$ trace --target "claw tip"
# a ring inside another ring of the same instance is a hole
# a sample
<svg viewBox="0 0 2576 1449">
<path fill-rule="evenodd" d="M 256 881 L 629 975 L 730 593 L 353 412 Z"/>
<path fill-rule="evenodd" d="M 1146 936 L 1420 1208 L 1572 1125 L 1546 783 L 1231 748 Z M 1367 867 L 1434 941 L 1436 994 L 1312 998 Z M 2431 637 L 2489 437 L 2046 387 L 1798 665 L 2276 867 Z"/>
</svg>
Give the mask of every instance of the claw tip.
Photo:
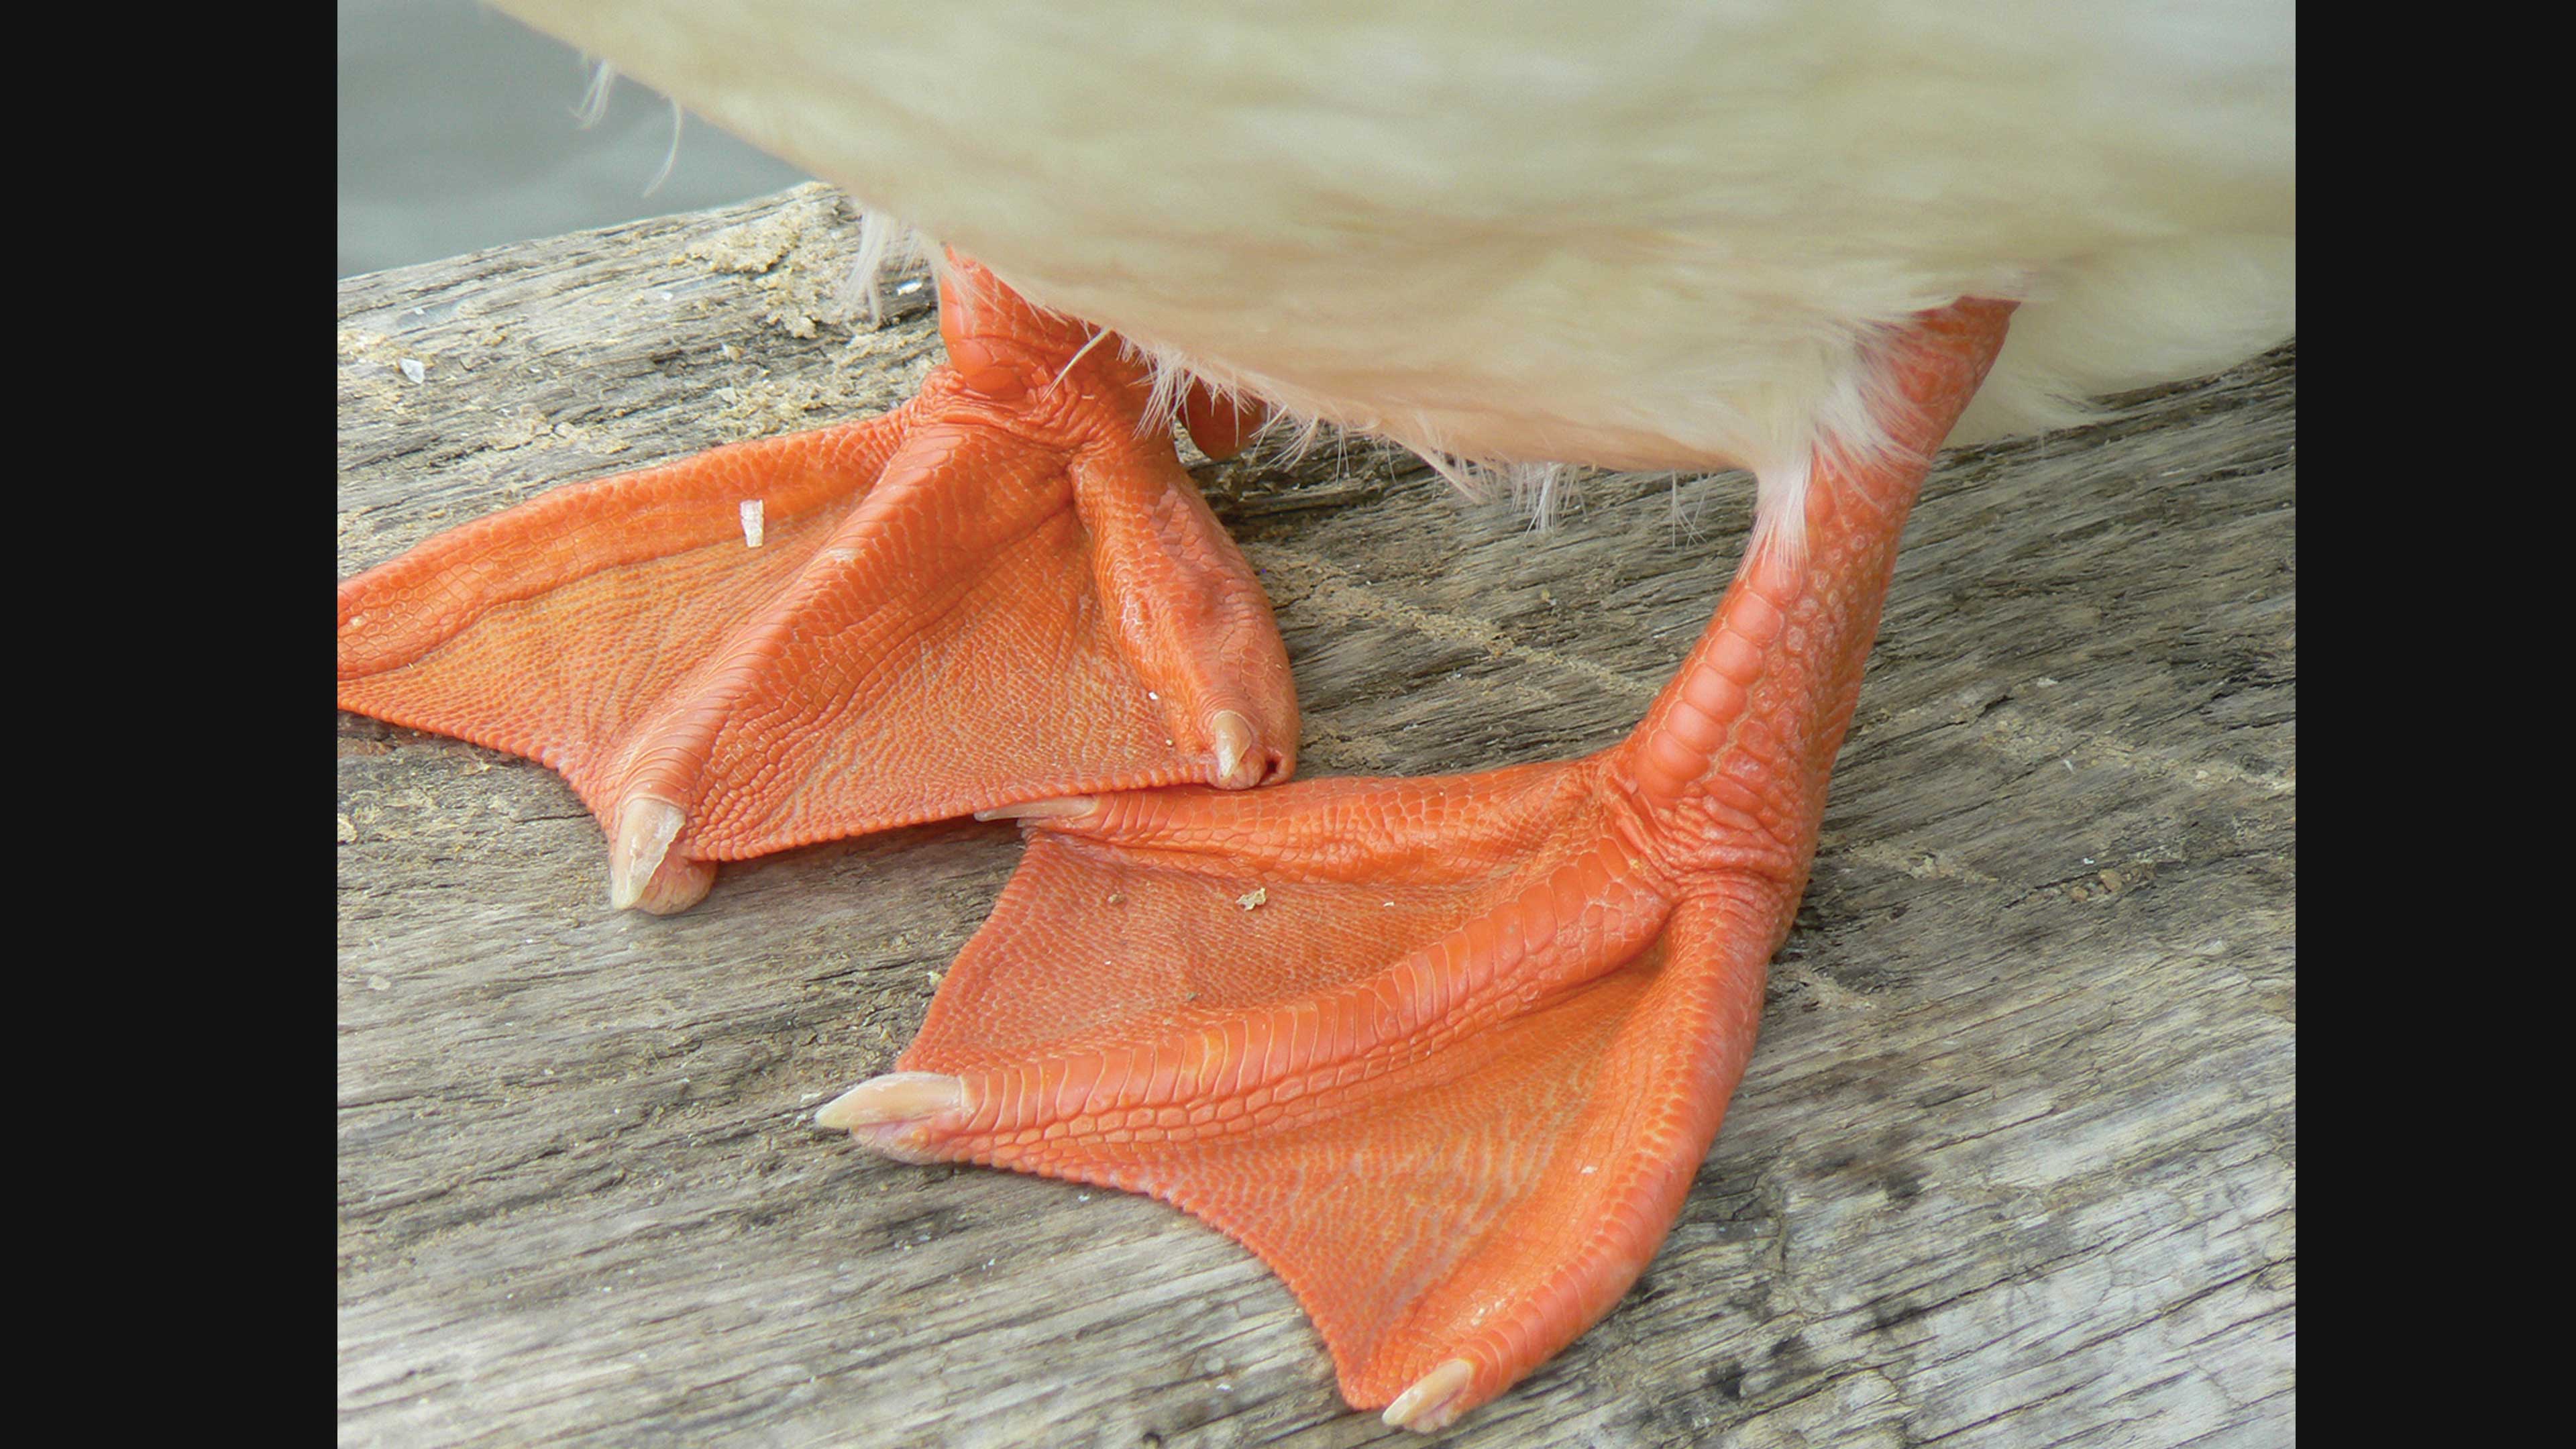
<svg viewBox="0 0 2576 1449">
<path fill-rule="evenodd" d="M 814 1125 L 823 1130 L 848 1130 L 908 1122 L 965 1107 L 964 1080 L 941 1073 L 897 1072 L 881 1075 L 858 1084 L 817 1111 Z"/>
<path fill-rule="evenodd" d="M 1449 1425 L 1462 1411 L 1456 1404 L 1472 1384 L 1475 1368 L 1469 1360 L 1453 1358 L 1441 1363 L 1408 1388 L 1386 1407 L 1381 1420 L 1389 1426 L 1428 1433 Z"/>
<path fill-rule="evenodd" d="M 674 803 L 640 796 L 626 801 L 619 812 L 617 833 L 611 844 L 611 904 L 618 910 L 631 909 L 641 903 L 656 871 L 660 869 L 671 845 L 686 822 L 686 816 Z"/>
<path fill-rule="evenodd" d="M 1217 784 L 1224 788 L 1242 788 L 1258 782 L 1257 768 L 1250 778 L 1245 778 L 1247 764 L 1257 745 L 1257 738 L 1249 720 L 1236 710 L 1218 710 L 1210 718 L 1208 727 L 1214 741 L 1217 767 Z"/>
</svg>

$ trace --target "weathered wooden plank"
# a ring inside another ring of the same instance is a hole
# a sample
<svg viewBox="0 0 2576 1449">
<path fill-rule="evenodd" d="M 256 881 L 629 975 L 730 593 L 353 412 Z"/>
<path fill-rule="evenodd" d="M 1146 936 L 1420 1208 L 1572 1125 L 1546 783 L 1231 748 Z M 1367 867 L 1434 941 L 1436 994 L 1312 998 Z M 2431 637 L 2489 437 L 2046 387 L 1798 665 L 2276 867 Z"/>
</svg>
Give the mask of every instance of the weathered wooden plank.
<svg viewBox="0 0 2576 1449">
<path fill-rule="evenodd" d="M 2277 1444 L 2289 1440 L 2293 1371 L 2294 357 L 2288 348 L 2099 427 L 1950 457 L 1917 510 L 1799 926 L 1775 966 L 1760 1052 L 1674 1236 L 1628 1301 L 1569 1352 L 1453 1434 L 1459 1445 Z M 597 829 L 559 780 L 530 763 L 346 716 L 340 718 L 340 1415 L 347 1443 L 1354 1445 L 1402 1438 L 1340 1408 L 1322 1350 L 1284 1290 L 1228 1240 L 1155 1203 L 996 1173 L 882 1163 L 809 1130 L 812 1106 L 892 1059 L 1017 858 L 1012 830 L 969 823 L 920 828 L 727 868 L 704 905 L 666 921 L 609 912 Z M 341 572 L 548 485 L 893 403 L 936 351 L 926 287 L 896 297 L 894 325 L 858 336 L 832 300 L 855 236 L 836 193 L 807 187 L 761 204 L 528 245 L 343 283 L 339 332 Z M 1212 496 L 1272 589 L 1302 691 L 1306 773 L 1425 772 L 1562 756 L 1617 739 L 1708 617 L 1750 512 L 1744 483 L 1605 479 L 1548 535 L 1371 450 L 1211 471 Z"/>
</svg>

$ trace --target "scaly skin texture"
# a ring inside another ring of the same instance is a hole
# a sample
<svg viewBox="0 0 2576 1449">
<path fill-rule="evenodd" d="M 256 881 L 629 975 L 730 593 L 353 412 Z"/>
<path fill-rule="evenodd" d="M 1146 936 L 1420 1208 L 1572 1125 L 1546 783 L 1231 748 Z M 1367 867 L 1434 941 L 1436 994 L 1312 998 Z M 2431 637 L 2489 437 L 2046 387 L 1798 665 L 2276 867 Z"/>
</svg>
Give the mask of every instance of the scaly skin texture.
<svg viewBox="0 0 2576 1449">
<path fill-rule="evenodd" d="M 1941 438 L 1975 390 L 2003 337 L 2010 305 L 1969 300 L 1921 317 L 1882 357 L 1888 452 L 1868 458 L 1820 455 L 1806 499 L 1803 548 L 1767 534 L 1751 549 L 1712 624 L 1628 740 L 1588 759 L 1445 778 L 1317 781 L 1235 796 L 1185 788 L 1120 796 L 1031 822 L 1030 850 L 988 923 L 957 960 L 899 1068 L 825 1112 L 864 1143 L 908 1160 L 967 1160 L 1157 1195 L 1237 1237 L 1279 1272 L 1322 1331 L 1349 1403 L 1431 1430 L 1504 1390 L 1595 1322 L 1635 1280 L 1670 1228 L 1754 1046 L 1766 971 L 1804 888 L 1834 757 L 1849 722 L 1906 516 Z"/>
<path fill-rule="evenodd" d="M 1090 327 L 1034 309 L 969 261 L 953 257 L 940 314 L 951 359 L 897 412 L 843 426 L 718 449 L 677 463 L 564 488 L 440 536 L 339 586 L 339 706 L 531 757 L 564 774 L 609 832 L 620 903 L 675 910 L 700 898 L 714 862 L 1042 797 L 1192 782 L 1242 788 L 1291 773 L 1299 724 L 1285 654 L 1259 583 L 1179 466 L 1166 429 L 1147 429 L 1144 372 Z M 1213 448 L 1231 449 L 1242 420 L 1199 399 Z M 762 542 L 748 544 L 742 504 L 760 502 Z"/>
</svg>

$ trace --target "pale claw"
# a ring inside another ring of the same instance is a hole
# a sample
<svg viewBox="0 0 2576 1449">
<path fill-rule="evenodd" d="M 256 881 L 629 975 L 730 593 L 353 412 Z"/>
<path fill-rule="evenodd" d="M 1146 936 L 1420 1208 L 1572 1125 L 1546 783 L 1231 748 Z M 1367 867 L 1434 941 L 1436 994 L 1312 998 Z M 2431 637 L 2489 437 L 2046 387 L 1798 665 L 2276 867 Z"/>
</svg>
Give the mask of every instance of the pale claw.
<svg viewBox="0 0 2576 1449">
<path fill-rule="evenodd" d="M 1228 789 L 1244 789 L 1259 783 L 1265 770 L 1256 755 L 1257 738 L 1250 721 L 1241 713 L 1231 710 L 1218 710 L 1209 718 L 1208 727 L 1214 741 L 1218 770 L 1215 785 Z"/>
<path fill-rule="evenodd" d="M 659 867 L 647 880 L 633 907 L 654 915 L 674 914 L 695 904 L 709 892 L 716 874 L 716 864 L 680 856 L 666 855 Z"/>
<path fill-rule="evenodd" d="M 874 1077 L 855 1086 L 816 1112 L 815 1125 L 821 1129 L 854 1131 L 861 1128 L 908 1124 L 965 1107 L 964 1082 L 953 1075 L 921 1072 L 895 1072 Z"/>
<path fill-rule="evenodd" d="M 1474 1377 L 1473 1364 L 1463 1359 L 1449 1359 L 1430 1371 L 1390 1403 L 1381 1416 L 1385 1425 L 1428 1433 L 1445 1427 L 1456 1419 L 1460 1411 L 1452 1406 L 1466 1392 Z"/>
<path fill-rule="evenodd" d="M 670 846 L 687 822 L 683 810 L 668 801 L 642 796 L 628 799 L 621 808 L 610 852 L 610 896 L 612 907 L 622 910 L 643 907 L 660 915 L 679 910 L 703 896 L 712 879 L 712 867 L 704 867 L 691 892 L 693 870 L 674 872 L 671 879 L 657 881 Z"/>
</svg>

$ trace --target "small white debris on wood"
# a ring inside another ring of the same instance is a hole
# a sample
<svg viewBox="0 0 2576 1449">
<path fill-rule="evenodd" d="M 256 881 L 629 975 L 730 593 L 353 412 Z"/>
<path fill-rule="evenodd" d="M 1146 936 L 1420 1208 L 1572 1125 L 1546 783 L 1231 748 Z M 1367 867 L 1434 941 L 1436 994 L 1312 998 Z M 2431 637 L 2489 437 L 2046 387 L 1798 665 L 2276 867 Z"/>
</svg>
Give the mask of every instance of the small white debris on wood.
<svg viewBox="0 0 2576 1449">
<path fill-rule="evenodd" d="M 757 548 L 762 545 L 764 534 L 764 501 L 759 499 L 743 500 L 739 505 L 741 525 L 747 547 Z"/>
<path fill-rule="evenodd" d="M 406 378 L 415 385 L 425 382 L 425 365 L 418 359 L 406 357 L 399 360 L 398 366 Z"/>
<path fill-rule="evenodd" d="M 1242 909 L 1249 911 L 1265 903 L 1267 898 L 1266 887 L 1257 887 L 1251 891 L 1237 898 L 1236 902 Z"/>
<path fill-rule="evenodd" d="M 903 283 L 895 289 L 897 294 L 907 296 L 919 291 L 925 283 L 921 279 L 915 278 Z"/>
</svg>

